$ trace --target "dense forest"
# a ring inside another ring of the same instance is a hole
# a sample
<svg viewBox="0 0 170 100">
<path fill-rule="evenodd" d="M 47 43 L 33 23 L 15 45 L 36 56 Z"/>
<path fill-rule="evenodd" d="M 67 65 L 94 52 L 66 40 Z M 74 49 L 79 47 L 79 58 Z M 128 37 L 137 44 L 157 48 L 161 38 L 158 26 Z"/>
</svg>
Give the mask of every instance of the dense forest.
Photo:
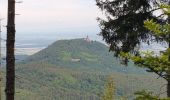
<svg viewBox="0 0 170 100">
<path fill-rule="evenodd" d="M 128 67 L 121 65 L 118 59 L 114 58 L 113 60 L 113 54 L 108 52 L 109 48 L 106 45 L 96 41 L 91 41 L 89 42 L 83 39 L 74 39 L 72 40 L 63 40 L 57 41 L 51 45 L 37 53 L 28 57 L 23 61 L 18 62 L 16 65 L 16 99 L 19 100 L 48 100 L 46 99 L 53 100 L 101 100 L 104 92 L 104 87 L 108 80 L 106 79 L 110 76 L 112 76 L 115 83 L 116 89 L 116 96 L 115 96 L 118 100 L 122 97 L 129 99 L 134 99 L 134 92 L 145 89 L 156 92 L 154 93 L 159 95 L 161 86 L 166 82 L 162 79 L 157 79 L 158 77 L 157 75 L 148 73 L 144 70 L 132 64 Z M 73 59 L 79 59 L 78 61 L 74 61 Z M 165 90 L 164 86 L 161 91 Z M 165 97 L 165 94 L 161 95 Z"/>
</svg>

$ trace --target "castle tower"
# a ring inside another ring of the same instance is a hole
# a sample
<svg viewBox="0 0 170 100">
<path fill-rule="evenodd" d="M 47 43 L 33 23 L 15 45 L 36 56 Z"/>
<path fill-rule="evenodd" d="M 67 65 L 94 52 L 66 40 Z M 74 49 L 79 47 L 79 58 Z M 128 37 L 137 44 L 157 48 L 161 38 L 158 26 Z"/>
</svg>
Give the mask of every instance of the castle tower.
<svg viewBox="0 0 170 100">
<path fill-rule="evenodd" d="M 88 35 L 84 40 L 87 42 L 91 42 L 90 38 L 89 37 Z"/>
</svg>

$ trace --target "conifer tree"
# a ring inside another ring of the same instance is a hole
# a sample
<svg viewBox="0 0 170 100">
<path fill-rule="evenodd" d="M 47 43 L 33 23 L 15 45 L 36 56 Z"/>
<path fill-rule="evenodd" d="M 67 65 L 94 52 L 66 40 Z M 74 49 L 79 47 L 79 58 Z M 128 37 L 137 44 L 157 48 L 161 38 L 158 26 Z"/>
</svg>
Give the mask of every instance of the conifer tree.
<svg viewBox="0 0 170 100">
<path fill-rule="evenodd" d="M 122 57 L 123 59 L 123 64 L 127 65 L 128 61 L 128 59 L 132 59 L 135 63 L 135 64 L 139 65 L 148 69 L 147 71 L 156 73 L 157 74 L 161 77 L 167 80 L 167 96 L 170 97 L 170 12 L 168 4 L 170 4 L 170 0 L 96 0 L 97 4 L 97 5 L 101 10 L 105 12 L 106 16 L 106 20 L 99 19 L 101 31 L 100 35 L 101 34 L 102 35 L 104 40 L 109 44 L 110 44 L 110 50 L 114 52 L 116 57 Z M 152 53 L 146 53 L 142 55 L 139 53 L 139 49 L 136 47 L 140 46 L 141 42 L 145 42 L 149 45 L 152 40 L 159 42 L 167 42 L 169 45 L 167 50 L 159 56 Z M 158 11 L 156 10 L 163 10 L 163 13 L 158 16 L 159 15 L 154 15 L 154 11 Z M 161 5 L 159 4 L 165 4 L 163 5 L 159 6 Z M 165 15 L 167 15 L 166 19 Z M 145 23 L 143 22 L 146 21 Z"/>
<path fill-rule="evenodd" d="M 164 78 L 167 82 L 167 94 L 169 98 L 170 96 L 170 63 L 169 58 L 170 52 L 170 48 L 169 46 L 166 50 L 159 54 L 155 54 L 154 51 L 149 52 L 141 54 L 140 56 L 129 56 L 134 62 L 136 64 L 142 67 L 147 68 L 147 71 L 156 73 L 158 75 L 162 78 Z M 163 24 L 157 24 L 159 23 L 152 21 L 154 20 L 149 20 L 144 22 L 145 26 L 145 27 L 151 31 L 152 31 L 152 34 L 160 38 L 170 44 L 170 37 L 169 39 L 170 31 L 170 24 L 168 23 L 161 25 Z M 161 7 L 167 16 L 170 17 L 170 5 L 161 5 Z M 127 55 L 126 57 L 128 57 Z"/>
<path fill-rule="evenodd" d="M 135 48 L 139 46 L 141 42 L 145 42 L 149 44 L 150 40 L 154 39 L 151 37 L 153 36 L 144 26 L 144 21 L 149 19 L 153 19 L 153 20 L 158 22 L 159 23 L 163 23 L 167 21 L 162 18 L 162 15 L 158 16 L 153 14 L 155 13 L 154 12 L 160 9 L 160 5 L 158 4 L 163 3 L 167 4 L 169 0 L 96 0 L 96 3 L 99 8 L 100 9 L 104 12 L 106 17 L 105 19 L 99 18 L 98 17 L 98 22 L 99 20 L 101 30 L 100 35 L 102 35 L 103 39 L 110 45 L 110 50 L 113 51 L 114 51 L 115 56 L 118 57 L 121 51 L 122 52 L 130 52 L 134 54 L 138 54 L 138 50 Z M 161 39 L 157 38 L 155 39 L 161 41 Z"/>
</svg>

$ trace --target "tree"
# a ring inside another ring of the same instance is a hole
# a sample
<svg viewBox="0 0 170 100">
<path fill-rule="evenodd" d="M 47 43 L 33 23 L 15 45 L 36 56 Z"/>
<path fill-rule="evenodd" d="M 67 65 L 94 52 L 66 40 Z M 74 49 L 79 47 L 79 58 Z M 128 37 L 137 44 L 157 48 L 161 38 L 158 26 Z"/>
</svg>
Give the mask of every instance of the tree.
<svg viewBox="0 0 170 100">
<path fill-rule="evenodd" d="M 115 96 L 115 87 L 113 79 L 110 75 L 107 80 L 108 80 L 108 81 L 105 86 L 103 98 L 102 96 L 102 100 L 114 100 Z"/>
<path fill-rule="evenodd" d="M 170 47 L 169 47 L 164 51 L 162 51 L 162 53 L 158 55 L 157 55 L 153 52 L 144 53 L 143 56 L 130 56 L 132 57 L 128 56 L 131 57 L 129 58 L 133 60 L 135 64 L 139 65 L 139 66 L 147 68 L 147 69 L 149 72 L 153 72 L 155 73 L 166 80 L 167 82 L 167 94 L 169 98 L 170 96 L 170 63 L 169 59 L 170 51 Z M 145 21 L 145 27 L 149 29 L 151 32 L 152 30 L 153 35 L 154 35 L 160 38 L 170 44 L 170 37 L 169 39 L 170 31 L 170 24 L 168 23 L 161 25 L 157 23 L 152 20 L 147 20 L 149 21 Z M 166 14 L 167 14 L 169 18 L 170 16 L 170 5 L 161 5 L 160 9 L 161 7 L 165 13 Z"/>
<path fill-rule="evenodd" d="M 135 48 L 138 47 L 140 45 L 141 41 L 143 42 L 147 42 L 149 45 L 150 40 L 154 38 L 152 38 L 153 35 L 149 33 L 147 29 L 144 27 L 144 23 L 143 23 L 145 20 L 152 19 L 157 22 L 162 23 L 166 21 L 167 20 L 163 20 L 162 15 L 158 16 L 154 15 L 153 12 L 159 10 L 159 4 L 160 2 L 167 3 L 168 0 L 96 0 L 97 5 L 105 14 L 106 15 L 106 19 L 105 20 L 100 18 L 98 18 L 98 22 L 99 20 L 101 30 L 100 35 L 102 35 L 104 40 L 110 45 L 110 50 L 113 51 L 114 51 L 115 56 L 118 57 L 121 51 L 126 52 L 130 52 L 134 54 L 138 54 L 138 50 Z M 157 38 L 156 38 L 156 40 L 161 40 Z"/>
<path fill-rule="evenodd" d="M 6 96 L 6 100 L 14 100 L 15 88 L 15 62 L 14 49 L 15 45 L 14 47 L 15 41 L 15 0 L 8 0 L 8 14 L 7 29 L 7 41 L 6 45 L 7 49 L 6 54 L 6 90 L 5 88 Z"/>
<path fill-rule="evenodd" d="M 158 57 L 157 56 L 153 56 L 153 54 L 144 54 L 144 57 L 140 56 L 139 50 L 138 47 L 140 46 L 141 42 L 145 42 L 149 45 L 152 40 L 159 42 L 166 41 L 169 45 L 169 49 L 170 47 L 170 31 L 166 31 L 169 29 L 170 17 L 165 18 L 165 14 L 169 14 L 169 7 L 167 6 L 161 6 L 160 8 L 160 4 L 166 4 L 170 3 L 170 1 L 168 0 L 156 0 L 96 0 L 97 4 L 97 5 L 100 9 L 106 13 L 106 20 L 99 19 L 101 31 L 100 35 L 101 34 L 102 35 L 104 40 L 109 44 L 110 44 L 110 50 L 114 52 L 116 57 L 122 57 L 123 59 L 123 64 L 127 65 L 128 61 L 128 59 L 132 59 L 135 63 L 136 64 L 146 67 L 150 72 L 154 72 L 160 76 L 166 79 L 168 83 L 167 88 L 167 96 L 170 97 L 170 55 L 169 50 L 168 48 L 165 53 Z M 160 10 L 164 9 L 164 13 L 163 13 L 158 16 L 159 15 L 154 15 L 154 11 Z M 151 20 L 147 22 L 143 23 L 143 22 L 147 20 Z M 158 30 L 152 30 L 156 28 Z M 151 26 L 148 25 L 151 24 Z M 158 23 L 153 23 L 156 22 Z"/>
</svg>

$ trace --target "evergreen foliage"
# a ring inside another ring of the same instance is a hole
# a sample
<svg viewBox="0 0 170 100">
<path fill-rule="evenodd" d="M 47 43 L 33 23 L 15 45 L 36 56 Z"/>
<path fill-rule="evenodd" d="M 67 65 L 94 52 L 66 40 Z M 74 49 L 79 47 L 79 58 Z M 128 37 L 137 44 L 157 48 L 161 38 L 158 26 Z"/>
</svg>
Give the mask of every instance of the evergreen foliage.
<svg viewBox="0 0 170 100">
<path fill-rule="evenodd" d="M 149 53 L 145 53 L 144 56 L 136 56 L 132 57 L 132 59 L 135 63 L 136 64 L 147 68 L 149 72 L 154 72 L 160 76 L 161 77 L 167 80 L 168 81 L 170 81 L 169 73 L 170 71 L 170 67 L 169 69 L 170 63 L 169 58 L 170 52 L 170 48 L 168 48 L 168 49 L 164 51 L 159 55 L 155 55 L 153 52 Z M 157 35 L 157 37 L 161 38 L 168 42 L 169 41 L 170 27 L 169 23 L 162 25 L 156 23 L 151 20 L 148 21 L 145 21 L 145 27 L 149 29 L 151 31 L 153 31 L 154 35 Z M 170 12 L 170 6 L 166 5 L 162 5 L 161 7 L 166 13 Z"/>
<path fill-rule="evenodd" d="M 169 75 L 170 71 L 170 63 L 169 58 L 170 52 L 170 48 L 167 48 L 166 50 L 159 54 L 155 54 L 154 52 L 146 52 L 139 55 L 141 56 L 133 56 L 127 53 L 121 53 L 122 57 L 132 59 L 136 65 L 138 65 L 147 69 L 147 71 L 156 73 L 158 75 L 162 78 L 164 78 L 167 82 L 167 94 L 169 94 L 169 85 L 170 79 Z M 169 23 L 164 24 L 162 25 L 157 23 L 152 20 L 147 20 L 149 21 L 145 21 L 145 27 L 149 29 L 149 30 L 153 32 L 153 35 L 155 35 L 160 38 L 167 42 L 169 42 L 170 28 L 170 27 Z M 170 14 L 170 5 L 161 5 L 160 8 L 162 8 L 164 12 L 168 15 Z M 154 99 L 152 100 L 156 100 L 158 99 Z M 169 98 L 169 95 L 168 96 Z"/>
<path fill-rule="evenodd" d="M 144 27 L 144 23 L 142 23 L 146 20 L 152 19 L 153 21 L 157 21 L 158 23 L 162 23 L 166 22 L 166 19 L 163 18 L 162 15 L 158 16 L 159 15 L 154 15 L 154 11 L 161 9 L 159 4 L 161 3 L 165 3 L 165 4 L 169 2 L 169 0 L 96 0 L 97 6 L 104 12 L 106 17 L 105 19 L 99 18 L 98 20 L 100 23 L 101 33 L 100 33 L 103 37 L 103 38 L 106 42 L 106 43 L 110 44 L 110 50 L 113 51 L 114 51 L 116 58 L 122 52 L 130 52 L 134 54 L 138 55 L 138 49 L 137 49 L 141 42 L 145 42 L 149 44 L 150 40 L 152 40 L 154 35 L 147 30 L 148 29 Z M 156 40 L 160 40 L 161 41 L 159 38 L 155 37 Z"/>
<path fill-rule="evenodd" d="M 101 30 L 101 34 L 106 42 L 111 45 L 110 46 L 110 50 L 114 52 L 117 57 L 123 56 L 122 57 L 122 63 L 126 65 L 128 64 L 129 59 L 132 59 L 135 63 L 136 64 L 147 69 L 147 71 L 156 73 L 157 74 L 162 78 L 163 78 L 168 81 L 167 82 L 167 96 L 170 97 L 170 67 L 169 69 L 170 64 L 170 27 L 169 22 L 170 24 L 170 6 L 169 8 L 170 1 L 168 0 L 115 0 L 96 0 L 97 4 L 97 5 L 100 9 L 106 13 L 106 20 L 99 19 Z M 169 46 L 167 49 L 159 54 L 156 54 L 152 52 L 148 52 L 143 54 L 141 54 L 139 49 L 142 42 L 145 42 L 149 44 L 153 41 L 160 42 L 166 42 Z M 154 11 L 158 11 L 156 10 L 162 11 L 162 14 L 158 15 L 154 15 Z"/>
</svg>

